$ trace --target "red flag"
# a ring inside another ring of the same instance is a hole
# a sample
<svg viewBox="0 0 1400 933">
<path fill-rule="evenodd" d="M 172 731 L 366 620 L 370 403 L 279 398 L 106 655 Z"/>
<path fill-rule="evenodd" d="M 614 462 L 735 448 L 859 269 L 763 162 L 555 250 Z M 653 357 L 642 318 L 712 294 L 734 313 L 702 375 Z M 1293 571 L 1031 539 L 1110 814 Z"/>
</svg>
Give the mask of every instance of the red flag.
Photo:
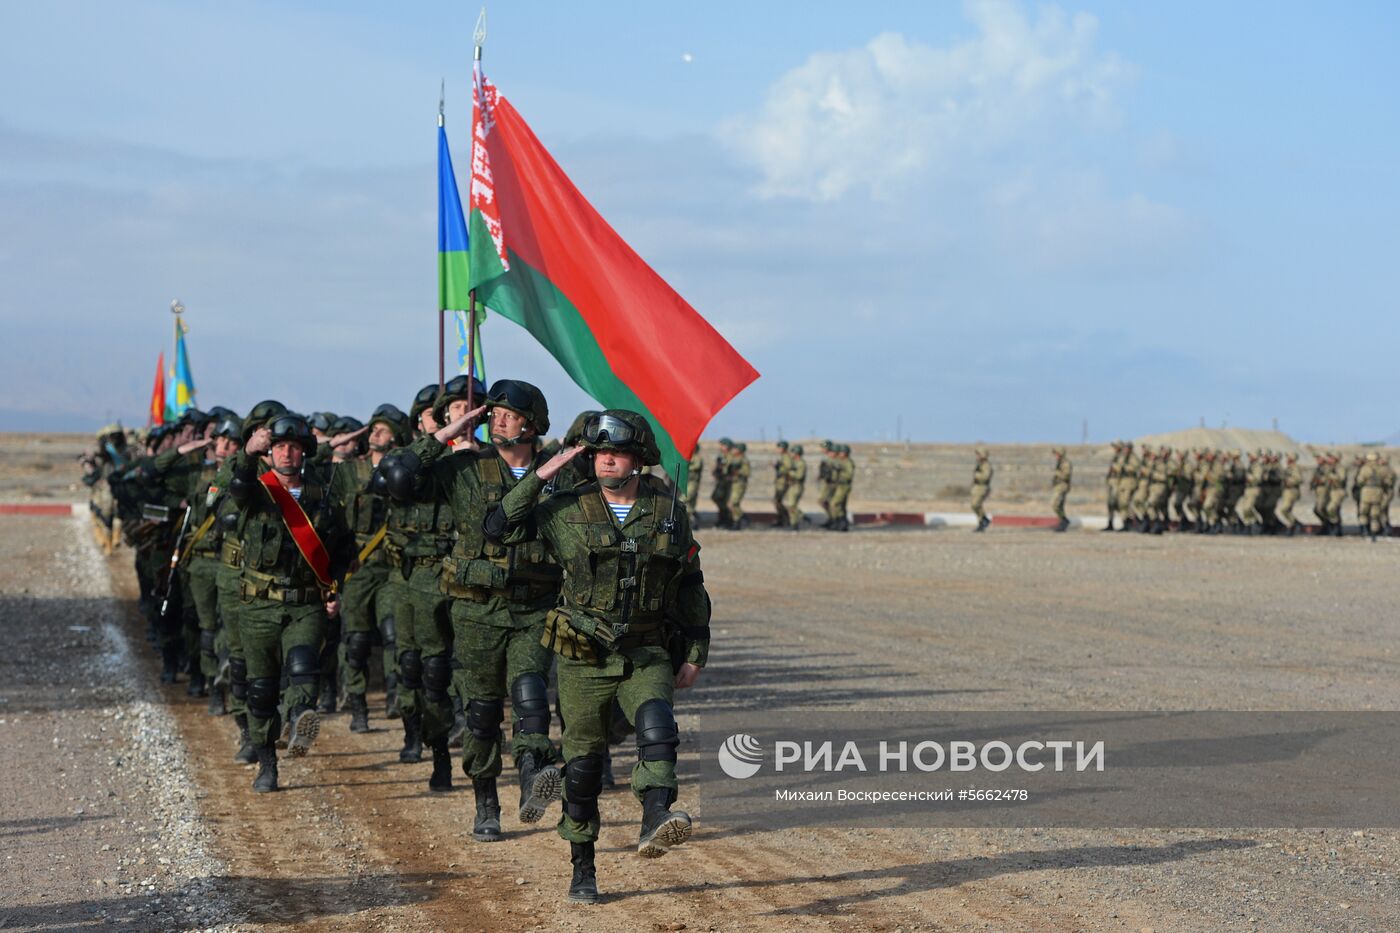
<svg viewBox="0 0 1400 933">
<path fill-rule="evenodd" d="M 166 395 L 165 384 L 165 370 L 163 362 L 163 351 L 159 353 L 149 412 L 148 427 L 161 425 L 164 423 Z"/>
</svg>

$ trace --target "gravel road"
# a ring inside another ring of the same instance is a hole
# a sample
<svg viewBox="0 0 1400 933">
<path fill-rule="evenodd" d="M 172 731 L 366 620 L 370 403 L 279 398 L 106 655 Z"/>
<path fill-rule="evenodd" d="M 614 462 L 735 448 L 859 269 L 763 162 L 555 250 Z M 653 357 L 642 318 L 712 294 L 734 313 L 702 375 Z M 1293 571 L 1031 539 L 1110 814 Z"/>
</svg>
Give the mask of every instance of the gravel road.
<svg viewBox="0 0 1400 933">
<path fill-rule="evenodd" d="M 639 807 L 624 790 L 605 794 L 598 868 L 606 902 L 593 910 L 566 906 L 567 850 L 548 827 L 522 828 L 507 814 L 508 842 L 488 847 L 470 843 L 471 793 L 427 794 L 428 765 L 397 765 L 397 729 L 375 717 L 371 734 L 351 735 L 343 714 L 331 717 L 312 756 L 283 765 L 284 793 L 254 798 L 250 770 L 229 764 L 233 726 L 171 688 L 159 693 L 137 619 L 111 596 L 132 594 L 127 551 L 110 560 L 110 581 L 79 520 L 0 518 L 1 733 L 11 754 L 0 758 L 0 833 L 5 837 L 0 927 L 43 930 L 91 927 L 373 930 L 1220 930 L 1375 930 L 1400 928 L 1400 834 L 1392 830 L 835 830 L 814 826 L 724 836 L 700 822 L 693 844 L 655 863 L 632 855 Z M 705 532 L 703 558 L 716 609 L 711 667 L 680 707 L 683 729 L 715 709 L 794 718 L 814 709 L 1400 709 L 1393 567 L 1400 543 L 1077 534 L 995 529 L 988 533 L 861 531 L 845 535 Z M 682 746 L 682 780 L 694 772 L 698 748 Z"/>
</svg>

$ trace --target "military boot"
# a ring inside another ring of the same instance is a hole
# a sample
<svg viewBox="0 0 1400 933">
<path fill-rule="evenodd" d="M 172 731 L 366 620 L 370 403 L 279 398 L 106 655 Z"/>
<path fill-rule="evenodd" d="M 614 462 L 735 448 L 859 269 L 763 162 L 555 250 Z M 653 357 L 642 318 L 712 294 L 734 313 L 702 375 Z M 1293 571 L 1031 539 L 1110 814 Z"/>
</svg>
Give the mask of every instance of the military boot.
<svg viewBox="0 0 1400 933">
<path fill-rule="evenodd" d="M 346 705 L 350 713 L 350 731 L 357 733 L 366 733 L 370 731 L 368 721 L 367 702 L 364 695 L 351 693 L 346 696 Z"/>
<path fill-rule="evenodd" d="M 302 757 L 306 755 L 319 734 L 320 718 L 315 709 L 305 708 L 298 711 L 294 710 L 290 713 L 291 729 L 287 745 L 288 752 L 293 757 Z"/>
<path fill-rule="evenodd" d="M 476 811 L 472 834 L 474 840 L 480 842 L 490 842 L 499 841 L 504 838 L 501 831 L 500 816 L 501 809 L 497 792 L 495 777 L 473 779 Z"/>
<path fill-rule="evenodd" d="M 194 698 L 205 696 L 207 692 L 207 680 L 196 660 L 188 674 L 189 678 L 186 691 L 187 696 Z"/>
<path fill-rule="evenodd" d="M 594 862 L 595 842 L 576 843 L 571 844 L 571 862 L 574 870 L 568 893 L 568 900 L 573 903 L 584 904 L 597 904 L 599 897 L 596 880 L 596 871 Z"/>
<path fill-rule="evenodd" d="M 454 719 L 447 736 L 449 748 L 463 748 L 465 733 L 468 725 L 466 716 L 460 699 L 454 696 L 452 700 L 454 713 Z"/>
<path fill-rule="evenodd" d="M 672 848 L 682 844 L 690 837 L 693 822 L 685 811 L 671 811 L 670 806 L 675 800 L 676 792 L 669 788 L 652 788 L 643 794 L 643 816 L 637 851 L 642 858 L 659 858 Z"/>
<path fill-rule="evenodd" d="M 422 741 L 420 729 L 421 715 L 416 713 L 403 718 L 404 730 L 404 743 L 399 753 L 399 759 L 401 763 L 416 763 L 422 761 Z"/>
<path fill-rule="evenodd" d="M 252 764 L 258 761 L 255 747 L 251 741 L 246 714 L 239 714 L 234 717 L 240 732 L 240 745 L 234 757 L 235 763 Z"/>
<path fill-rule="evenodd" d="M 522 823 L 533 823 L 539 821 L 552 801 L 559 799 L 562 788 L 563 776 L 559 768 L 552 764 L 540 765 L 537 752 L 527 751 L 521 754 L 518 763 L 520 774 L 520 801 L 518 817 Z"/>
<path fill-rule="evenodd" d="M 219 686 L 214 686 L 209 691 L 209 700 L 207 706 L 208 715 L 221 716 L 227 713 L 226 701 L 224 688 Z"/>
<path fill-rule="evenodd" d="M 278 790 L 278 761 L 275 748 L 267 746 L 258 746 L 256 750 L 256 760 L 260 767 L 252 786 L 255 793 L 264 793 Z"/>
<path fill-rule="evenodd" d="M 613 764 L 612 755 L 610 749 L 606 749 L 604 753 L 603 768 L 601 778 L 601 787 L 606 790 L 610 790 L 616 788 L 616 780 L 613 769 Z"/>
<path fill-rule="evenodd" d="M 433 766 L 429 782 L 429 790 L 433 792 L 449 792 L 453 789 L 451 769 L 451 754 L 446 736 L 442 736 L 431 743 L 432 761 Z"/>
<path fill-rule="evenodd" d="M 386 677 L 385 719 L 398 719 L 402 716 L 399 706 L 396 676 L 391 674 Z"/>
<path fill-rule="evenodd" d="M 334 676 L 322 676 L 318 689 L 319 697 L 316 709 L 320 714 L 332 714 L 336 712 L 338 699 L 338 685 Z"/>
<path fill-rule="evenodd" d="M 162 670 L 159 681 L 164 684 L 172 684 L 177 682 L 177 675 L 179 667 L 179 647 L 162 647 L 160 651 L 162 659 Z"/>
</svg>

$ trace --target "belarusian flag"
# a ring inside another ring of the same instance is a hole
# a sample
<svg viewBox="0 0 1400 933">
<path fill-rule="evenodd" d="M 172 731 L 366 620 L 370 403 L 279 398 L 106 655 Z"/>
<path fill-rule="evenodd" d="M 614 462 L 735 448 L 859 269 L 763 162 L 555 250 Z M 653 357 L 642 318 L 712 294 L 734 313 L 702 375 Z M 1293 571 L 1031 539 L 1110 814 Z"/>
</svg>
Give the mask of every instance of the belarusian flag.
<svg viewBox="0 0 1400 933">
<path fill-rule="evenodd" d="M 577 384 L 604 408 L 626 408 L 645 414 L 657 430 L 664 465 L 673 476 L 692 453 L 698 437 L 715 413 L 759 375 L 750 364 L 623 241 L 581 194 L 505 98 L 482 75 L 478 63 L 475 73 L 469 228 L 472 285 L 480 302 L 528 330 L 560 363 Z"/>
</svg>

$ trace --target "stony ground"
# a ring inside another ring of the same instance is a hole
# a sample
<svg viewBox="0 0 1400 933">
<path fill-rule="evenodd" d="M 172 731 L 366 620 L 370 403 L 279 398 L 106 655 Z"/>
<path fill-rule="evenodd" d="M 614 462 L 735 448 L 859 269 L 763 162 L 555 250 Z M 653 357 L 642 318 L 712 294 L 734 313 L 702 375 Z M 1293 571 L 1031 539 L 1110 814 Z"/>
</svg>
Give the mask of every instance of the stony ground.
<svg viewBox="0 0 1400 933">
<path fill-rule="evenodd" d="M 615 929 L 620 930 L 1380 930 L 1400 927 L 1400 834 L 1392 830 L 830 830 L 816 826 L 726 836 L 700 823 L 693 844 L 655 863 L 632 854 L 638 808 L 626 791 L 605 794 L 599 861 L 603 906 L 571 910 L 563 901 L 568 851 L 548 828 L 523 828 L 507 815 L 510 842 L 486 847 L 469 841 L 470 794 L 428 795 L 427 765 L 399 766 L 397 726 L 376 716 L 369 735 L 350 735 L 343 714 L 331 717 L 312 756 L 283 766 L 284 792 L 266 798 L 250 794 L 251 770 L 231 765 L 233 727 L 175 689 L 151 690 L 156 667 L 130 609 L 129 553 L 104 562 L 87 542 L 81 520 L 0 517 L 0 738 L 0 827 L 6 859 L 0 879 L 0 929 L 173 929 L 221 924 L 240 929 L 421 930 Z M 679 708 L 687 730 L 710 710 L 752 709 L 790 718 L 810 709 L 1397 709 L 1394 544 L 1344 540 L 1211 538 L 994 529 L 990 532 L 703 533 L 704 559 L 716 610 L 712 666 Z M 698 748 L 682 747 L 682 780 L 693 773 Z"/>
</svg>

